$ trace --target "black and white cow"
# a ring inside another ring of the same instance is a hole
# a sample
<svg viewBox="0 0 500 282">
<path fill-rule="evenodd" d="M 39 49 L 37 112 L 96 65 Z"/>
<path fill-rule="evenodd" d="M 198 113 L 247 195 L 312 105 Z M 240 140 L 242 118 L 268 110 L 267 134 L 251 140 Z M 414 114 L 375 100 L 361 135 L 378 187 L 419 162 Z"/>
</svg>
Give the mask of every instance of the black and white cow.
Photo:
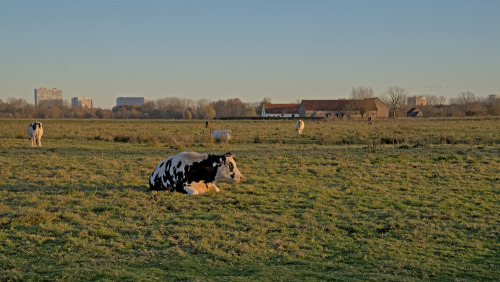
<svg viewBox="0 0 500 282">
<path fill-rule="evenodd" d="M 240 182 L 243 177 L 237 167 L 233 156 L 229 153 L 222 155 L 216 155 L 202 154 L 194 152 L 183 152 L 179 154 L 168 158 L 159 163 L 156 168 L 151 174 L 149 180 L 149 185 L 152 190 L 162 190 L 175 191 L 192 195 L 204 194 L 211 190 L 218 192 L 221 190 L 213 183 L 218 180 L 224 180 L 230 182 Z"/>
<path fill-rule="evenodd" d="M 29 138 L 31 141 L 31 147 L 42 146 L 41 142 L 41 138 L 43 134 L 43 127 L 41 122 L 35 121 L 31 122 L 27 129 Z"/>
</svg>

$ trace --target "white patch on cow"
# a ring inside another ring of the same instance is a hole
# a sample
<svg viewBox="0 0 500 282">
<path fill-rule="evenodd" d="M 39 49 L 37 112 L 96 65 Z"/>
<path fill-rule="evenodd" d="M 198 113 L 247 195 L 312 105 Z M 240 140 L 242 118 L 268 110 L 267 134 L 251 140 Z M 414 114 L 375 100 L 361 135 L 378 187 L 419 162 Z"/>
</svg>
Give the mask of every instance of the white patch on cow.
<svg viewBox="0 0 500 282">
<path fill-rule="evenodd" d="M 199 182 L 193 182 L 189 184 L 184 184 L 184 189 L 187 193 L 189 195 L 195 195 L 204 194 L 208 192 L 209 190 L 208 186 L 205 182 L 201 181 Z"/>
<path fill-rule="evenodd" d="M 213 190 L 218 193 L 219 191 L 220 193 L 220 189 L 213 183 L 208 183 L 208 186 L 210 190 Z"/>
<path fill-rule="evenodd" d="M 172 158 L 172 166 L 178 162 L 180 162 L 184 164 L 185 165 L 190 165 L 194 163 L 195 162 L 200 162 L 208 158 L 208 154 L 202 154 L 195 152 L 182 152 Z"/>
<path fill-rule="evenodd" d="M 201 182 L 193 182 L 189 184 L 184 184 L 184 188 L 188 195 L 199 195 L 207 193 L 211 190 L 213 190 L 216 192 L 220 192 L 219 188 L 214 184 L 212 183 L 206 183 L 203 181 L 199 181 Z"/>
</svg>

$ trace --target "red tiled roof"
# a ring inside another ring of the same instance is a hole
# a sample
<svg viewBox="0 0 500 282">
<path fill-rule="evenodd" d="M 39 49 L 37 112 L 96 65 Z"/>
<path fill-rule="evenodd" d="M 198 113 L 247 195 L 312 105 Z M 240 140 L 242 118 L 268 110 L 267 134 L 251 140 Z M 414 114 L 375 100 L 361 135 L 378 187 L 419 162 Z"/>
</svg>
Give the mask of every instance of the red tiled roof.
<svg viewBox="0 0 500 282">
<path fill-rule="evenodd" d="M 422 111 L 418 108 L 412 107 L 414 108 L 412 108 L 406 112 L 409 114 L 412 113 L 416 112 L 414 113 L 419 112 L 420 112 Z"/>
<path fill-rule="evenodd" d="M 266 104 L 265 106 L 264 104 L 265 112 L 268 114 L 298 114 L 299 112 L 300 104 Z"/>
<path fill-rule="evenodd" d="M 367 101 L 366 102 L 366 108 L 364 108 L 368 111 L 377 111 L 377 107 L 376 100 L 377 102 L 378 98 L 367 98 L 363 100 Z"/>
<path fill-rule="evenodd" d="M 302 100 L 302 104 L 304 105 L 306 111 L 343 111 L 348 108 L 352 109 L 356 108 L 359 104 L 357 103 L 366 103 L 366 110 L 373 111 L 377 110 L 376 100 L 379 98 L 367 98 L 361 101 L 355 100 L 346 99 L 338 100 Z"/>
<path fill-rule="evenodd" d="M 354 100 L 302 100 L 302 104 L 304 105 L 306 111 L 340 111 L 346 108 L 346 106 L 349 107 L 353 107 L 354 105 Z"/>
</svg>

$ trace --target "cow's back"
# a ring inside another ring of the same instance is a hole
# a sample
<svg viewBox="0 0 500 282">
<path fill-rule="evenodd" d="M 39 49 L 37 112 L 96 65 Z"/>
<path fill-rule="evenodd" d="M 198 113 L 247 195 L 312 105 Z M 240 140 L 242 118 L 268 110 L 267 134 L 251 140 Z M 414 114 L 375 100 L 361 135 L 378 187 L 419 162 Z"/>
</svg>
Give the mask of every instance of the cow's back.
<svg viewBox="0 0 500 282">
<path fill-rule="evenodd" d="M 43 134 L 43 128 L 42 123 L 38 122 L 37 124 L 37 128 L 35 130 L 35 134 L 34 132 L 35 138 L 41 138 Z"/>
<path fill-rule="evenodd" d="M 213 130 L 212 136 L 215 140 L 220 141 L 229 141 L 231 138 L 231 130 L 215 130 L 214 132 Z"/>
<path fill-rule="evenodd" d="M 153 190 L 162 190 L 177 191 L 182 193 L 186 193 L 182 184 L 186 181 L 189 175 L 195 173 L 195 171 L 185 171 L 185 168 L 193 165 L 193 163 L 200 163 L 208 158 L 208 154 L 202 154 L 194 152 L 182 152 L 175 156 L 169 157 L 158 164 L 155 170 L 151 173 L 149 181 L 150 187 Z"/>
</svg>

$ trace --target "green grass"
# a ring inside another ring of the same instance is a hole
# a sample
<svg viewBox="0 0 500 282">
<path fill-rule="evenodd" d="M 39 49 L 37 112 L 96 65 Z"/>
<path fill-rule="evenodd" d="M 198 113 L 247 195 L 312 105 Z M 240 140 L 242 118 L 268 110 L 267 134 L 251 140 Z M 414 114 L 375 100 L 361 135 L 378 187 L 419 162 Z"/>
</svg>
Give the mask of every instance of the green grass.
<svg viewBox="0 0 500 282">
<path fill-rule="evenodd" d="M 363 122 L 307 122 L 303 136 L 297 136 L 293 121 L 213 121 L 213 129 L 232 129 L 234 138 L 228 143 L 215 143 L 210 139 L 202 121 L 168 121 L 42 120 L 45 132 L 41 148 L 31 148 L 26 132 L 28 120 L 0 120 L 0 280 L 277 280 L 497 280 L 500 275 L 500 201 L 500 121 L 496 119 L 446 119 L 428 120 L 377 121 L 372 127 Z M 183 150 L 223 154 L 229 151 L 237 157 L 238 167 L 246 179 L 240 184 L 218 183 L 221 193 L 193 196 L 148 190 L 148 176 L 160 161 Z M 383 144 L 386 140 L 398 140 L 390 144 Z"/>
</svg>

